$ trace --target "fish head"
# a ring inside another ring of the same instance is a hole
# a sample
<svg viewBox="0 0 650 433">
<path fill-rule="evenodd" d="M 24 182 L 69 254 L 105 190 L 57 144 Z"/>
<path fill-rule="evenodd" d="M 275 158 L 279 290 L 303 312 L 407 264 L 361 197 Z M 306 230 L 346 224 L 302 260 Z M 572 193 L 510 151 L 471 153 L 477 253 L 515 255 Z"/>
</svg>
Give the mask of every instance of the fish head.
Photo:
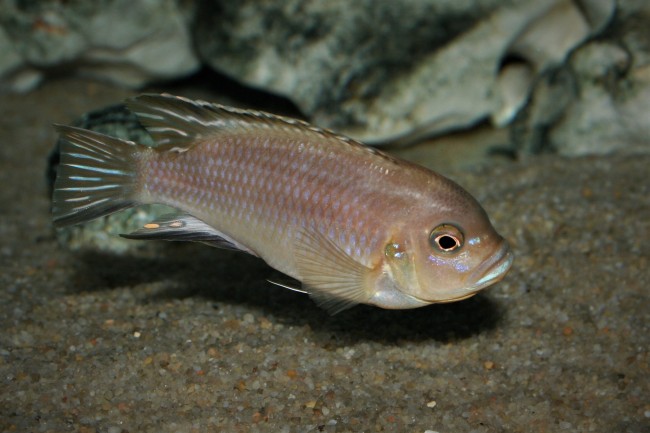
<svg viewBox="0 0 650 433">
<path fill-rule="evenodd" d="M 450 206 L 436 203 L 420 211 L 411 211 L 408 219 L 386 244 L 384 252 L 382 278 L 378 279 L 373 303 L 389 308 L 391 303 L 399 308 L 416 307 L 433 303 L 453 302 L 471 297 L 479 291 L 501 280 L 512 266 L 513 256 L 507 241 L 496 232 L 483 208 L 464 189 L 461 197 L 456 197 Z"/>
</svg>

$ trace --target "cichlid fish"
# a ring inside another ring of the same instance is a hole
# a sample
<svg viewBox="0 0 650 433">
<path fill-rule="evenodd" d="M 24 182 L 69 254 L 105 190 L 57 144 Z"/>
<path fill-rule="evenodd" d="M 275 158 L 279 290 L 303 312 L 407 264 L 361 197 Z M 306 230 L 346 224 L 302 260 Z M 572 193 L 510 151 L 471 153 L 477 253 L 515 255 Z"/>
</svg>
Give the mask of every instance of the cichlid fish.
<svg viewBox="0 0 650 433">
<path fill-rule="evenodd" d="M 361 302 L 394 310 L 465 299 L 503 278 L 514 260 L 507 242 L 496 232 L 479 203 L 456 183 L 423 167 L 403 161 L 355 141 L 301 121 L 261 112 L 244 110 L 167 95 L 142 95 L 126 102 L 157 143 L 151 147 L 78 128 L 56 125 L 63 140 L 60 165 L 53 196 L 53 213 L 55 226 L 77 224 L 144 203 L 162 203 L 179 209 L 178 214 L 165 216 L 124 237 L 128 238 L 199 241 L 218 247 L 240 250 L 259 257 L 278 270 L 302 282 L 302 290 L 333 314 Z"/>
</svg>

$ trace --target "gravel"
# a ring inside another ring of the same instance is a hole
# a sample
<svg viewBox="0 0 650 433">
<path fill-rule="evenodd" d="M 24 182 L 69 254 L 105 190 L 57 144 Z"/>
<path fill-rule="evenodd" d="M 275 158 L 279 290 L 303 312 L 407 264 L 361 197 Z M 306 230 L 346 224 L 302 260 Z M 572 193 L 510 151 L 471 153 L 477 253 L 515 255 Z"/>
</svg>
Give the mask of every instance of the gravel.
<svg viewBox="0 0 650 433">
<path fill-rule="evenodd" d="M 99 84 L 75 80 L 58 80 L 26 95 L 3 95 L 0 107 L 0 200 L 2 211 L 0 222 L 0 432 L 36 432 L 350 432 L 650 432 L 649 310 L 650 256 L 650 155 L 565 158 L 546 156 L 479 169 L 447 172 L 481 200 L 500 232 L 511 242 L 517 259 L 506 280 L 469 300 L 408 311 L 387 311 L 364 306 L 330 317 L 304 296 L 266 283 L 279 274 L 251 256 L 190 244 L 142 242 L 121 254 L 90 249 L 74 252 L 58 244 L 51 225 L 44 172 L 47 155 L 55 139 L 50 123 L 68 123 L 85 111 L 120 101 L 128 92 Z"/>
</svg>

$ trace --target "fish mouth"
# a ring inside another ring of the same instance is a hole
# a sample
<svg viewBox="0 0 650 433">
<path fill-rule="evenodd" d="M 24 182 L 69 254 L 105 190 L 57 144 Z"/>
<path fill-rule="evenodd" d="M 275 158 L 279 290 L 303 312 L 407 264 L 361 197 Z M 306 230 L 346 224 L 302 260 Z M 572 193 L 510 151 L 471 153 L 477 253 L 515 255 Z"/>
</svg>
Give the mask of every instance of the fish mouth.
<svg viewBox="0 0 650 433">
<path fill-rule="evenodd" d="M 484 262 L 472 273 L 472 277 L 470 280 L 476 279 L 476 282 L 471 285 L 470 289 L 475 292 L 491 285 L 503 279 L 512 265 L 514 257 L 507 241 L 503 240 L 498 249 L 491 257 Z"/>
<path fill-rule="evenodd" d="M 452 303 L 470 298 L 477 294 L 480 290 L 494 284 L 504 278 L 508 271 L 512 265 L 514 257 L 507 242 L 504 239 L 496 251 L 475 270 L 470 276 L 470 281 L 475 280 L 477 281 L 468 287 L 467 286 L 466 292 L 456 297 L 435 301 L 435 303 Z"/>
</svg>

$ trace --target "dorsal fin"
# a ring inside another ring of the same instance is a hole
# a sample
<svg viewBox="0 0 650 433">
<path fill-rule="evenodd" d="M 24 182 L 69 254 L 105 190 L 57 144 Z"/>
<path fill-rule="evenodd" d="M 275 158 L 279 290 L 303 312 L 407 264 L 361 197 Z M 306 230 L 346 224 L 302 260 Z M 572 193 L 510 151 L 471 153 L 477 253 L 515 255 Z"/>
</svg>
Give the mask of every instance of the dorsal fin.
<svg viewBox="0 0 650 433">
<path fill-rule="evenodd" d="M 217 136 L 222 133 L 232 133 L 237 130 L 249 130 L 262 129 L 290 134 L 300 134 L 304 140 L 305 134 L 316 136 L 321 139 L 333 139 L 375 153 L 379 152 L 359 142 L 326 129 L 321 129 L 301 120 L 276 115 L 260 111 L 240 109 L 202 101 L 195 101 L 182 97 L 165 94 L 145 94 L 126 101 L 127 107 L 134 113 L 152 136 L 159 149 L 179 152 L 183 152 L 204 139 Z"/>
</svg>

